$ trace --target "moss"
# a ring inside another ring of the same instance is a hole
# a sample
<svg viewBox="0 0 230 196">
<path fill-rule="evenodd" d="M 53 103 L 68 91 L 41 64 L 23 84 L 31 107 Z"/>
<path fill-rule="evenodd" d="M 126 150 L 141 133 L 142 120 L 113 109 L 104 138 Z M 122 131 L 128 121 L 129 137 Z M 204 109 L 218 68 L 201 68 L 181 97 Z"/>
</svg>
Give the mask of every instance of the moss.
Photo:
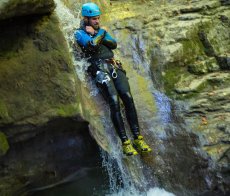
<svg viewBox="0 0 230 196">
<path fill-rule="evenodd" d="M 9 148 L 9 145 L 6 137 L 4 133 L 0 131 L 0 156 L 1 156 L 5 155 Z"/>
<path fill-rule="evenodd" d="M 175 85 L 183 78 L 185 78 L 192 75 L 188 72 L 188 70 L 187 66 L 190 64 L 197 63 L 195 62 L 199 59 L 203 59 L 207 58 L 205 52 L 205 48 L 202 43 L 199 37 L 198 32 L 202 29 L 207 28 L 211 28 L 211 26 L 210 22 L 208 22 L 204 21 L 201 26 L 190 31 L 188 36 L 190 40 L 184 40 L 180 42 L 182 44 L 183 48 L 180 58 L 178 58 L 182 60 L 179 62 L 174 62 L 173 64 L 169 65 L 164 69 L 166 70 L 164 73 L 163 78 L 165 90 L 167 95 L 172 96 L 178 99 L 185 99 L 194 97 L 199 94 L 198 93 L 203 91 L 204 89 L 208 87 L 208 83 L 206 82 L 201 84 L 196 90 L 196 92 L 192 92 L 185 94 L 177 94 L 175 91 Z"/>
<path fill-rule="evenodd" d="M 197 80 L 195 75 L 190 74 L 186 69 L 186 67 L 176 66 L 169 66 L 171 67 L 167 68 L 163 75 L 163 77 L 164 87 L 167 95 L 176 99 L 180 99 L 180 100 L 184 99 L 188 99 L 196 97 L 198 95 L 206 89 L 212 89 L 213 87 L 213 82 L 212 82 L 208 80 L 203 82 L 197 87 L 193 91 L 185 93 L 178 93 L 174 90 L 179 87 L 179 89 L 182 88 L 187 87 L 191 82 L 192 81 L 196 79 Z"/>
<path fill-rule="evenodd" d="M 9 119 L 8 111 L 6 105 L 3 100 L 0 99 L 0 122 L 2 119 L 7 121 L 7 119 Z"/>
<path fill-rule="evenodd" d="M 175 86 L 175 84 L 179 81 L 182 76 L 185 77 L 187 76 L 183 76 L 186 71 L 185 72 L 185 67 L 177 66 L 169 66 L 166 70 L 163 75 L 163 79 L 165 91 L 168 96 L 172 96 L 175 95 L 175 90 L 174 92 Z"/>
<path fill-rule="evenodd" d="M 59 105 L 57 109 L 57 115 L 60 116 L 65 117 L 74 116 L 78 114 L 79 110 L 79 106 L 75 104 L 71 104 L 69 105 Z"/>
<path fill-rule="evenodd" d="M 0 102 L 0 115 L 6 117 L 1 119 L 1 123 L 8 123 L 7 119 L 8 115 L 12 121 L 21 121 L 34 116 L 34 117 L 38 123 L 37 116 L 47 114 L 47 111 L 53 111 L 57 109 L 59 105 L 63 107 L 77 102 L 76 98 L 75 75 L 74 69 L 71 61 L 65 40 L 59 28 L 55 14 L 50 16 L 36 16 L 16 19 L 12 21 L 6 21 L 1 25 L 0 40 L 0 82 L 1 86 L 0 91 L 1 99 L 5 101 L 3 106 Z M 59 112 L 52 112 L 51 115 Z"/>
<path fill-rule="evenodd" d="M 194 32 L 194 33 L 190 39 L 191 40 L 182 41 L 183 49 L 183 54 L 181 58 L 184 59 L 186 64 L 188 64 L 195 61 L 196 59 L 196 57 L 205 56 L 204 49 L 205 51 L 205 49 L 196 32 Z"/>
</svg>

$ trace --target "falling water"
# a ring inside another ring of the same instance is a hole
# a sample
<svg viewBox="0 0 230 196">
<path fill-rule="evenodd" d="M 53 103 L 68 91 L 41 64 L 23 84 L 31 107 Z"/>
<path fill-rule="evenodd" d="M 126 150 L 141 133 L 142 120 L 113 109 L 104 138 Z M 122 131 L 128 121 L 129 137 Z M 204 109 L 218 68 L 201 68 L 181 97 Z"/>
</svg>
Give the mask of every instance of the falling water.
<svg viewBox="0 0 230 196">
<path fill-rule="evenodd" d="M 143 164 L 139 156 L 133 157 L 124 157 L 121 148 L 121 144 L 116 135 L 115 136 L 115 132 L 111 126 L 111 122 L 106 118 L 102 118 L 107 134 L 108 139 L 110 146 L 111 151 L 112 152 L 108 153 L 101 149 L 101 155 L 103 160 L 102 165 L 108 173 L 109 179 L 109 189 L 106 194 L 108 195 L 133 196 L 137 195 L 158 196 L 171 196 L 174 194 L 169 193 L 162 189 L 154 187 L 154 181 L 153 177 L 146 174 L 146 168 Z M 79 15 L 80 5 L 76 4 L 76 10 L 70 10 L 63 4 L 61 0 L 55 0 L 56 4 L 57 4 L 56 11 L 60 23 L 60 27 L 68 43 L 69 49 L 72 55 L 72 59 L 73 63 L 76 68 L 76 74 L 83 84 L 87 84 L 87 86 L 90 90 L 90 94 L 93 96 L 97 95 L 98 92 L 91 80 L 86 77 L 85 74 L 88 64 L 83 60 L 79 58 L 76 58 L 77 54 L 74 48 L 74 32 L 78 27 L 80 22 Z"/>
</svg>

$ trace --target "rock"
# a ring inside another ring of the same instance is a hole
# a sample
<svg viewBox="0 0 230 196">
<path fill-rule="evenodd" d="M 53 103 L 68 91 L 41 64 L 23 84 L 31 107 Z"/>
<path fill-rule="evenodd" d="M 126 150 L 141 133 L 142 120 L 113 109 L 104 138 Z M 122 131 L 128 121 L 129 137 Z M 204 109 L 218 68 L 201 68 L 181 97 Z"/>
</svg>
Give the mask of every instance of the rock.
<svg viewBox="0 0 230 196">
<path fill-rule="evenodd" d="M 164 60 L 169 63 L 176 62 L 180 59 L 180 55 L 183 50 L 183 45 L 179 43 L 173 43 L 175 44 L 171 44 L 166 46 L 162 48 L 162 53 L 164 57 Z"/>
<path fill-rule="evenodd" d="M 229 86 L 230 76 L 228 72 L 222 72 L 220 69 L 224 68 L 226 71 L 227 58 L 221 59 L 224 63 L 221 64 L 216 57 L 228 56 L 230 50 L 229 33 L 229 11 L 228 7 L 221 6 L 220 0 L 207 0 L 179 1 L 158 1 L 154 11 L 142 5 L 138 8 L 147 15 L 143 23 L 141 34 L 143 32 L 144 44 L 132 44 L 122 45 L 126 41 L 132 42 L 131 32 L 124 28 L 116 32 L 117 38 L 123 40 L 120 49 L 126 59 L 135 57 L 130 55 L 131 51 L 139 52 L 135 60 L 139 66 L 132 66 L 140 73 L 142 69 L 150 70 L 150 75 L 156 88 L 166 92 L 173 100 L 178 98 L 183 99 L 182 103 L 188 112 L 184 114 L 183 109 L 178 111 L 180 112 L 183 120 L 186 119 L 185 127 L 192 127 L 191 130 L 195 135 L 199 137 L 199 144 L 197 149 L 201 149 L 202 157 L 206 157 L 209 161 L 205 164 L 200 164 L 201 159 L 194 161 L 198 164 L 193 171 L 196 173 L 198 168 L 205 168 L 202 173 L 206 175 L 208 170 L 212 170 L 216 175 L 218 168 L 222 168 L 222 165 L 228 164 L 228 160 L 222 158 L 229 148 L 229 135 L 227 131 L 222 131 L 217 127 L 217 123 L 228 125 L 230 116 L 229 107 Z M 158 154 L 155 163 L 151 165 L 159 164 L 153 169 L 160 177 L 164 183 L 169 179 L 179 179 L 177 174 L 185 168 L 183 158 L 184 150 L 181 154 L 177 152 L 185 145 L 179 145 L 181 148 L 173 150 L 178 143 L 171 141 L 180 137 L 176 129 L 168 144 L 171 142 L 175 145 L 167 146 L 162 144 L 161 148 L 157 146 Z M 229 184 L 224 183 L 227 178 L 224 174 L 220 172 L 217 179 L 205 176 L 205 186 L 208 186 L 211 193 L 216 189 L 228 190 Z M 170 173 L 172 157 L 163 150 L 171 151 L 176 160 L 174 165 L 179 165 L 180 170 L 173 168 L 174 173 Z M 129 11 L 139 14 L 134 3 Z M 199 190 L 195 193 L 190 195 L 202 195 L 202 191 Z M 185 179 L 182 184 L 188 188 L 191 184 L 187 184 Z M 164 102 L 160 107 L 159 111 L 167 106 Z M 159 166 L 168 164 L 169 169 Z M 167 133 L 161 135 L 169 135 L 170 131 L 167 128 Z M 165 154 L 165 157 L 161 163 L 159 161 Z M 187 181 L 190 176 L 186 172 Z M 197 179 L 195 175 L 190 179 Z M 125 12 L 119 13 L 126 16 Z M 178 163 L 182 159 L 183 164 Z M 186 171 L 192 171 L 191 167 Z M 176 118 L 171 112 L 170 115 Z M 174 178 L 169 177 L 175 174 Z M 122 22 L 122 20 L 117 19 L 117 21 Z M 158 129 L 154 127 L 156 133 Z M 184 133 L 188 134 L 187 129 Z M 177 187 L 173 186 L 174 191 Z M 196 187 L 201 186 L 198 183 Z M 147 164 L 152 161 L 148 160 Z M 212 164 L 215 169 L 213 171 Z M 182 191 L 177 194 L 180 195 Z"/>
<path fill-rule="evenodd" d="M 192 6 L 194 7 L 189 7 L 181 8 L 180 11 L 182 13 L 186 13 L 199 12 L 203 10 L 204 8 L 201 6 Z"/>
<path fill-rule="evenodd" d="M 220 0 L 221 4 L 224 5 L 230 5 L 230 0 Z"/>
<path fill-rule="evenodd" d="M 220 6 L 220 2 L 215 0 L 213 1 L 201 1 L 197 3 L 196 1 L 195 3 L 190 5 L 191 6 L 185 6 L 185 7 L 180 9 L 180 12 L 183 13 L 189 13 L 198 12 L 209 9 L 212 9 Z"/>
<path fill-rule="evenodd" d="M 217 63 L 215 58 L 213 57 L 207 60 L 201 61 L 197 61 L 193 64 L 188 65 L 188 71 L 194 74 L 200 75 L 198 74 L 204 74 L 210 72 L 218 71 L 219 69 L 219 65 Z"/>
<path fill-rule="evenodd" d="M 73 181 L 77 184 L 81 181 L 88 179 L 90 171 L 95 172 L 100 175 L 102 175 L 101 162 L 100 151 L 98 145 L 89 133 L 88 123 L 84 121 L 80 122 L 74 118 L 59 118 L 48 122 L 42 126 L 32 127 L 27 130 L 29 132 L 37 132 L 36 137 L 31 138 L 24 142 L 19 142 L 15 143 L 11 140 L 12 145 L 5 156 L 1 157 L 1 162 L 0 167 L 1 171 L 0 178 L 0 195 L 14 195 L 15 191 L 19 195 L 25 195 L 19 193 L 28 191 L 26 187 L 29 185 L 30 190 L 38 188 L 45 189 L 43 190 Z M 0 153 L 2 153 L 1 148 L 6 139 L 2 140 L 2 132 L 0 132 Z M 98 180 L 102 180 L 101 176 L 93 180 L 91 177 L 91 183 L 95 185 Z M 16 129 L 20 129 L 20 127 L 10 127 Z M 93 190 L 95 189 L 91 188 L 89 189 Z"/>
<path fill-rule="evenodd" d="M 207 56 L 212 57 L 216 56 L 216 53 L 214 49 L 212 44 L 210 42 L 207 36 L 206 32 L 205 32 L 202 30 L 200 30 L 198 34 L 199 36 L 199 38 L 203 45 L 205 49 L 204 52 L 205 52 Z"/>
<path fill-rule="evenodd" d="M 200 20 L 199 19 L 195 19 L 193 20 L 186 20 L 188 21 L 182 20 L 176 21 L 167 26 L 165 33 L 165 38 L 169 38 L 168 37 L 175 39 L 175 41 L 180 43 L 184 45 L 186 44 L 186 46 L 184 48 L 184 52 L 180 54 L 182 55 L 186 53 L 186 51 L 193 49 L 195 46 L 196 48 L 199 47 L 195 45 L 197 45 L 196 39 L 197 41 L 196 35 L 198 31 L 198 27 L 201 23 L 206 24 L 208 20 L 204 19 Z M 187 46 L 187 44 L 190 44 L 190 46 Z M 197 48 L 196 51 L 198 51 Z M 183 42 L 186 41 L 188 42 Z"/>
<path fill-rule="evenodd" d="M 229 30 L 229 22 L 228 20 L 224 20 L 224 22 L 218 18 L 222 17 L 220 15 L 216 15 L 214 20 L 213 21 L 209 21 L 206 25 L 202 25 L 202 28 L 199 28 L 199 37 L 204 47 L 204 52 L 205 52 L 207 56 L 213 57 L 224 56 L 229 56 L 230 47 Z M 230 11 L 221 11 L 221 15 L 226 17 L 229 18 L 230 16 Z M 218 59 L 217 60 L 219 63 Z"/>
<path fill-rule="evenodd" d="M 218 55 L 217 60 L 219 64 L 221 69 L 224 70 L 230 70 L 230 57 L 228 56 L 219 56 Z"/>
<path fill-rule="evenodd" d="M 183 14 L 179 16 L 178 15 L 178 20 L 185 21 L 199 19 L 203 16 L 201 15 L 196 13 L 194 14 Z"/>
<path fill-rule="evenodd" d="M 227 126 L 225 125 L 227 124 L 217 124 L 217 128 L 222 131 L 225 131 Z"/>
<path fill-rule="evenodd" d="M 18 16 L 29 15 L 42 14 L 49 13 L 53 11 L 55 7 L 54 1 L 52 0 L 36 0 L 30 1 L 32 0 L 22 0 L 24 1 L 16 0 L 4 0 L 0 2 L 0 20 L 1 20 Z"/>
<path fill-rule="evenodd" d="M 226 104 L 226 107 L 227 105 L 229 100 L 228 98 L 230 95 L 230 88 L 228 87 L 224 88 L 215 88 L 218 90 L 213 90 L 212 93 L 213 93 L 211 97 L 210 94 L 209 92 L 207 95 L 208 96 L 210 96 L 209 99 L 213 101 L 214 103 L 215 101 L 217 106 L 218 104 L 223 106 L 224 109 Z M 226 82 L 230 81 L 230 77 L 229 77 L 222 80 L 217 81 L 219 82 Z M 214 81 L 210 81 L 215 85 Z M 217 82 L 216 84 L 218 84 Z M 227 109 L 227 107 L 225 108 Z"/>
<path fill-rule="evenodd" d="M 157 15 L 151 15 L 146 17 L 143 21 L 144 25 L 145 25 L 154 21 L 160 20 L 162 16 L 155 14 Z"/>
<path fill-rule="evenodd" d="M 130 31 L 134 31 L 141 30 L 143 25 L 144 24 L 140 21 L 142 20 L 130 19 L 131 20 L 124 19 L 124 20 L 116 22 L 115 25 L 116 29 L 122 29 L 126 28 L 130 30 Z"/>
<path fill-rule="evenodd" d="M 6 154 L 9 149 L 9 145 L 5 134 L 4 133 L 0 131 L 0 157 Z"/>
<path fill-rule="evenodd" d="M 208 74 L 202 77 L 196 78 L 192 77 L 192 76 L 184 78 L 182 77 L 181 79 L 176 85 L 175 91 L 178 93 L 184 93 L 199 92 L 199 88 L 203 86 L 205 86 L 206 83 L 210 81 L 211 82 L 215 82 L 220 83 L 218 82 L 223 82 L 230 79 L 228 73 L 221 73 L 219 74 L 213 73 L 209 74 Z"/>
<path fill-rule="evenodd" d="M 133 31 L 141 30 L 143 25 L 143 24 L 141 20 L 136 21 L 136 19 L 129 21 L 125 27 L 130 30 Z"/>
<path fill-rule="evenodd" d="M 204 113 L 205 113 L 205 108 L 210 107 L 211 105 L 211 104 L 208 99 L 209 98 L 203 98 L 195 100 L 190 106 L 192 112 L 194 110 L 198 111 L 199 108 L 199 112 Z"/>
<path fill-rule="evenodd" d="M 56 16 L 52 15 L 48 16 L 39 16 L 21 17 L 12 21 L 4 21 L 1 23 L 0 40 L 0 70 L 1 68 L 0 77 L 0 123 L 5 124 L 12 123 L 25 124 L 29 123 L 36 124 L 41 124 L 47 122 L 51 116 L 65 116 L 77 114 L 78 108 L 75 97 L 76 96 L 75 75 L 68 52 L 67 46 L 63 36 L 59 28 Z"/>
<path fill-rule="evenodd" d="M 227 144 L 223 144 L 219 143 L 221 144 L 217 144 L 213 146 L 212 145 L 210 146 L 206 146 L 205 145 L 204 150 L 208 152 L 208 153 L 212 158 L 215 162 L 217 162 L 221 161 L 221 159 L 229 149 L 229 145 Z"/>
<path fill-rule="evenodd" d="M 219 18 L 223 23 L 223 24 L 228 26 L 229 28 L 230 26 L 230 19 L 228 15 L 223 13 L 220 15 L 219 14 Z"/>
</svg>

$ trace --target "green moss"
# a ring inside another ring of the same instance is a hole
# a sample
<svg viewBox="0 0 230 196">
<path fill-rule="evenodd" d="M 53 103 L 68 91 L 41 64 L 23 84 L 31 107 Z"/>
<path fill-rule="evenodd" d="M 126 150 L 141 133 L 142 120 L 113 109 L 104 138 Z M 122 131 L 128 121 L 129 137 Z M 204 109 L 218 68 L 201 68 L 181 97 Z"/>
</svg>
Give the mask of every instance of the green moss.
<svg viewBox="0 0 230 196">
<path fill-rule="evenodd" d="M 175 90 L 174 92 L 175 86 L 175 84 L 179 81 L 182 76 L 185 77 L 187 77 L 183 75 L 186 73 L 185 67 L 177 66 L 169 66 L 164 73 L 163 76 L 164 87 L 167 95 L 170 96 L 176 95 L 175 94 Z"/>
<path fill-rule="evenodd" d="M 9 145 L 6 137 L 4 133 L 0 131 L 0 156 L 1 156 L 5 155 L 9 148 Z"/>
<path fill-rule="evenodd" d="M 58 116 L 66 117 L 73 116 L 77 115 L 79 112 L 79 108 L 77 104 L 71 104 L 69 105 L 61 105 L 57 108 L 57 112 Z"/>
<path fill-rule="evenodd" d="M 9 118 L 8 111 L 6 106 L 4 102 L 2 102 L 4 101 L 0 99 L 0 119 L 5 119 Z"/>
<path fill-rule="evenodd" d="M 196 57 L 205 56 L 204 49 L 205 51 L 205 49 L 196 32 L 195 31 L 190 40 L 186 40 L 181 42 L 183 46 L 183 54 L 181 58 L 184 59 L 186 64 L 187 64 L 194 62 L 196 59 Z"/>
<path fill-rule="evenodd" d="M 205 49 L 201 41 L 200 40 L 198 33 L 199 32 L 199 28 L 203 28 L 203 26 L 201 27 L 195 28 L 189 32 L 190 36 L 188 34 L 189 40 L 184 40 L 179 43 L 181 43 L 183 47 L 182 52 L 180 57 L 181 61 L 179 62 L 174 62 L 173 64 L 165 66 L 165 71 L 163 75 L 163 78 L 165 90 L 167 95 L 172 96 L 178 99 L 185 99 L 190 98 L 195 96 L 200 92 L 207 87 L 207 83 L 203 84 L 201 84 L 198 88 L 196 92 L 192 92 L 185 94 L 177 94 L 175 91 L 175 85 L 184 78 L 186 79 L 187 77 L 192 75 L 188 72 L 188 70 L 187 66 L 190 64 L 194 63 L 199 59 L 203 59 L 207 58 L 205 53 Z M 202 23 L 206 28 L 210 27 L 210 23 L 206 22 Z"/>
<path fill-rule="evenodd" d="M 75 71 L 71 61 L 65 40 L 62 33 L 59 28 L 57 19 L 55 15 L 50 16 L 38 16 L 27 18 L 21 18 L 13 21 L 9 21 L 5 24 L 1 24 L 0 41 L 0 82 L 1 86 L 0 91 L 1 99 L 5 101 L 0 102 L 0 123 L 8 123 L 7 117 L 10 117 L 12 121 L 23 121 L 29 118 L 34 117 L 38 123 L 38 116 L 46 115 L 52 110 L 51 116 L 60 112 L 54 112 L 57 108 L 70 105 L 76 103 Z"/>
</svg>

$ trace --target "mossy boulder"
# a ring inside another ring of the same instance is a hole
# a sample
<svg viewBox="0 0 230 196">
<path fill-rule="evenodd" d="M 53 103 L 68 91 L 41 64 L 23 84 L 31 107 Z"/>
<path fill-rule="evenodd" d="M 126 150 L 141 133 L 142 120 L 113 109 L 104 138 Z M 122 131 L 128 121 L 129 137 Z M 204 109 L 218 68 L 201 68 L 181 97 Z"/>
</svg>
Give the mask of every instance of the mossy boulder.
<svg viewBox="0 0 230 196">
<path fill-rule="evenodd" d="M 56 116 L 70 116 L 78 114 L 77 91 L 75 83 L 76 79 L 74 69 L 70 58 L 65 40 L 59 28 L 56 16 L 54 14 L 49 16 L 38 16 L 24 17 L 12 20 L 1 22 L 0 43 L 0 82 L 1 86 L 0 91 L 0 123 L 4 124 L 12 123 L 27 124 L 25 123 L 39 124 L 43 123 Z"/>
</svg>

